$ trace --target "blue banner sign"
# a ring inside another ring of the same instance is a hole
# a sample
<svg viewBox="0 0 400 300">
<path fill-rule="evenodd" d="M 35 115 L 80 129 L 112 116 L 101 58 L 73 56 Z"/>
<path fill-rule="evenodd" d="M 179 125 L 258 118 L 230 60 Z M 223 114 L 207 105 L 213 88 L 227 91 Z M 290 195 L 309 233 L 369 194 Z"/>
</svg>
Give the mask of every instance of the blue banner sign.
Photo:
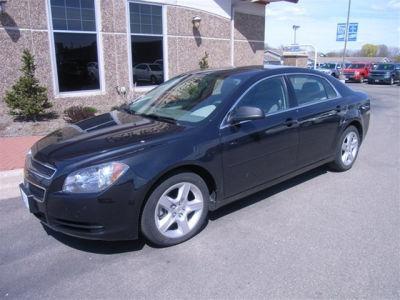
<svg viewBox="0 0 400 300">
<path fill-rule="evenodd" d="M 349 23 L 348 37 L 348 41 L 357 41 L 358 25 L 358 23 Z M 338 23 L 337 28 L 336 42 L 337 41 L 345 41 L 346 29 L 346 23 Z"/>
</svg>

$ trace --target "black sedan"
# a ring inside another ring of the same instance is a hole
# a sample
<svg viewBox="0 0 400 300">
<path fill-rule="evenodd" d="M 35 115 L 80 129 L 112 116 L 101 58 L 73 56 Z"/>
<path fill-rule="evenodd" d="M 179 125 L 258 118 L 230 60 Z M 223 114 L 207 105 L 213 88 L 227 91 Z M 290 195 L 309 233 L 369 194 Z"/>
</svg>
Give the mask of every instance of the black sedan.
<svg viewBox="0 0 400 300">
<path fill-rule="evenodd" d="M 26 160 L 24 183 L 20 185 L 22 198 L 31 212 L 46 226 L 69 235 L 90 239 L 111 240 L 136 239 L 142 233 L 150 243 L 161 246 L 173 245 L 187 240 L 200 231 L 206 220 L 208 212 L 328 162 L 335 170 L 344 171 L 353 167 L 361 144 L 368 130 L 370 115 L 370 102 L 367 95 L 350 89 L 334 78 L 316 71 L 297 68 L 282 68 L 266 69 L 254 67 L 241 68 L 193 72 L 176 77 L 164 83 L 125 107 L 60 129 L 39 140 L 31 149 Z"/>
</svg>

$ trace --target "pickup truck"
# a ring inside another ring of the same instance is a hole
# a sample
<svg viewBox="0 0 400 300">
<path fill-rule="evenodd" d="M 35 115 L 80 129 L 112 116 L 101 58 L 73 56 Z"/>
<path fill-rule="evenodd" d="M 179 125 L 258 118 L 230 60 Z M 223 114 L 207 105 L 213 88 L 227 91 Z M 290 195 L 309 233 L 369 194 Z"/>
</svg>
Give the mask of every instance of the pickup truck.
<svg viewBox="0 0 400 300">
<path fill-rule="evenodd" d="M 345 69 L 343 73 L 346 81 L 356 81 L 361 83 L 370 76 L 369 75 L 369 74 L 372 68 L 372 64 L 366 63 L 352 63 L 349 67 Z"/>
<path fill-rule="evenodd" d="M 400 81 L 400 64 L 393 64 L 387 63 L 385 64 L 379 64 L 376 66 L 374 68 L 370 73 L 369 77 L 368 78 L 368 84 L 379 83 L 386 83 L 392 85 L 397 81 Z"/>
</svg>

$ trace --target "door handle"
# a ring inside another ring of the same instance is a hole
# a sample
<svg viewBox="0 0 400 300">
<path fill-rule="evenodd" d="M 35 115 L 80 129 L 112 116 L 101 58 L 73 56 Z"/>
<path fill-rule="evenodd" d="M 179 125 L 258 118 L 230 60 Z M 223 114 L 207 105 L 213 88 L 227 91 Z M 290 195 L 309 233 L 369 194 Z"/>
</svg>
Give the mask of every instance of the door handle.
<svg viewBox="0 0 400 300">
<path fill-rule="evenodd" d="M 291 118 L 287 119 L 286 120 L 284 123 L 287 127 L 291 127 L 298 124 L 298 121 Z"/>
</svg>

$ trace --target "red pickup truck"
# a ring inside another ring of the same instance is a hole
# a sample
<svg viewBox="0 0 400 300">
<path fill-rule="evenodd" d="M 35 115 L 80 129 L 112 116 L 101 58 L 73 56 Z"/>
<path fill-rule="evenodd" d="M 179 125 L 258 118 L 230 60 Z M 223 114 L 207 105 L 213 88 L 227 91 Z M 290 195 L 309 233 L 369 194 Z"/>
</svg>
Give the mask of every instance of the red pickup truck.
<svg viewBox="0 0 400 300">
<path fill-rule="evenodd" d="M 369 74 L 372 69 L 373 65 L 369 63 L 352 63 L 349 67 L 345 69 L 343 73 L 345 78 L 345 80 L 361 82 L 368 78 Z"/>
</svg>

